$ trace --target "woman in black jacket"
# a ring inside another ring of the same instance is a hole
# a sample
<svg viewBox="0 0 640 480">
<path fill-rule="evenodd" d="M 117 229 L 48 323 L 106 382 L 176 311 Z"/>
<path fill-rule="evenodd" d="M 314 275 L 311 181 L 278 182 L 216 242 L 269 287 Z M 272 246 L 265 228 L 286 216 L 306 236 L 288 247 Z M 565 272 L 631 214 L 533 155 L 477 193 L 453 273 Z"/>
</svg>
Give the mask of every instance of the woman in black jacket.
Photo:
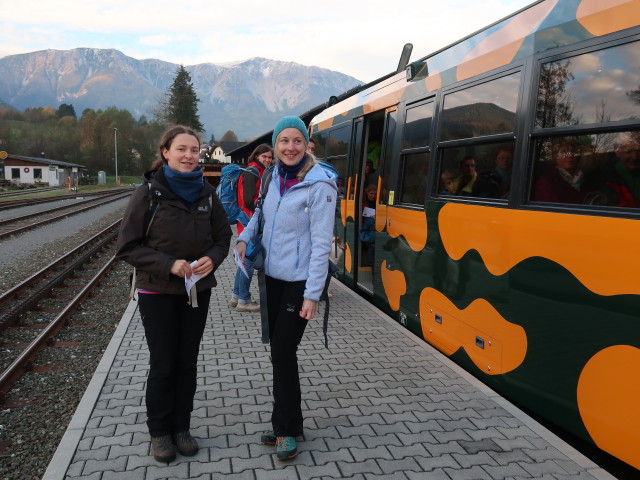
<svg viewBox="0 0 640 480">
<path fill-rule="evenodd" d="M 157 461 L 168 463 L 175 459 L 176 451 L 187 456 L 196 455 L 199 446 L 190 433 L 190 419 L 196 387 L 198 349 L 204 331 L 212 287 L 216 286 L 214 272 L 227 255 L 232 234 L 225 212 L 212 186 L 203 180 L 203 173 L 198 164 L 200 141 L 198 135 L 189 127 L 175 126 L 166 130 L 159 144 L 159 157 L 144 177 L 144 183 L 134 191 L 122 221 L 117 248 L 117 256 L 135 267 L 135 285 L 138 295 L 139 307 L 150 355 L 150 367 L 146 390 L 147 423 L 152 442 L 152 454 Z M 198 281 L 187 291 L 186 279 Z"/>
</svg>

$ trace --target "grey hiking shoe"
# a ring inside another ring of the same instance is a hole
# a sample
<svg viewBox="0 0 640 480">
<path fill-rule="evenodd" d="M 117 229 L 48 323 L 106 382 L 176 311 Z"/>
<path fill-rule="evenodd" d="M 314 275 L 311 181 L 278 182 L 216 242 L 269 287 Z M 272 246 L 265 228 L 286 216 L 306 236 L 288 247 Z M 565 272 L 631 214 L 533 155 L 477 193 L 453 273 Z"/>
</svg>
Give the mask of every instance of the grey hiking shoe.
<svg viewBox="0 0 640 480">
<path fill-rule="evenodd" d="M 231 308 L 235 308 L 238 304 L 238 299 L 236 298 L 232 298 L 228 300 L 228 306 Z"/>
<path fill-rule="evenodd" d="M 170 435 L 166 435 L 158 437 L 151 437 L 151 453 L 156 461 L 165 463 L 169 463 L 176 458 L 176 450 L 175 446 L 172 441 Z"/>
<path fill-rule="evenodd" d="M 191 456 L 195 455 L 199 451 L 199 447 L 197 442 L 192 436 L 189 431 L 182 431 L 174 434 L 174 440 L 178 451 L 181 455 L 186 456 Z"/>
<path fill-rule="evenodd" d="M 247 303 L 240 303 L 236 306 L 235 310 L 239 312 L 250 312 L 254 313 L 260 311 L 260 307 L 255 301 L 251 301 Z"/>
</svg>

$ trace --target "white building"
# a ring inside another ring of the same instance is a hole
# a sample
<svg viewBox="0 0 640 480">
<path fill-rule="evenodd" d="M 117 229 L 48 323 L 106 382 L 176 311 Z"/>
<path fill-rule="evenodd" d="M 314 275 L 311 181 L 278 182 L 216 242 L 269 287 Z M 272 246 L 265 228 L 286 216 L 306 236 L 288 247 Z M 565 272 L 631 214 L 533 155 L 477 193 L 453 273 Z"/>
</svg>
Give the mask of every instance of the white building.
<svg viewBox="0 0 640 480">
<path fill-rule="evenodd" d="M 4 162 L 4 179 L 5 179 L 17 184 L 34 184 L 38 183 L 47 184 L 50 186 L 65 186 L 68 177 L 73 184 L 74 179 L 80 175 L 80 171 L 86 166 L 44 158 L 30 157 L 8 154 Z"/>
</svg>

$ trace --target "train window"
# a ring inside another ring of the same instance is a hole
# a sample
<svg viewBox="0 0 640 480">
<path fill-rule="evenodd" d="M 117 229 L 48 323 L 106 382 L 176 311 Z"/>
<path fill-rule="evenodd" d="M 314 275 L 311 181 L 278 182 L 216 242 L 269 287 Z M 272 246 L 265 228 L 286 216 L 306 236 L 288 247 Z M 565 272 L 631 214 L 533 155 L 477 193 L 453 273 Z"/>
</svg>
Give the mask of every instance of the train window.
<svg viewBox="0 0 640 480">
<path fill-rule="evenodd" d="M 502 199 L 507 198 L 510 189 L 512 173 L 514 142 L 505 142 L 449 148 L 443 150 L 438 187 L 439 194 L 444 195 L 469 196 L 473 197 Z"/>
<path fill-rule="evenodd" d="M 640 56 L 636 54 L 640 48 L 640 41 L 542 64 L 540 74 L 535 123 L 536 127 L 545 128 L 585 124 L 599 123 L 640 118 Z"/>
<path fill-rule="evenodd" d="M 345 183 L 345 178 L 347 177 L 348 163 L 346 155 L 341 157 L 333 158 L 327 160 L 327 163 L 331 164 L 338 172 L 338 177 L 337 181 L 338 187 L 338 192 L 341 197 L 344 197 L 345 191 L 344 185 Z"/>
<path fill-rule="evenodd" d="M 399 197 L 400 202 L 409 204 L 424 205 L 426 193 L 428 168 L 430 155 L 428 151 L 403 155 L 402 178 L 402 184 Z"/>
<path fill-rule="evenodd" d="M 328 135 L 326 131 L 321 132 L 317 132 L 312 135 L 312 138 L 315 144 L 315 156 L 320 159 L 325 158 L 325 150 L 326 140 Z"/>
<path fill-rule="evenodd" d="M 404 131 L 403 149 L 422 147 L 430 145 L 430 135 L 434 109 L 434 103 L 428 103 L 407 109 Z"/>
<path fill-rule="evenodd" d="M 392 204 L 394 203 L 393 199 L 389 200 L 389 182 L 391 177 L 393 153 L 393 140 L 395 137 L 397 114 L 397 110 L 394 110 L 387 113 L 386 118 L 386 135 L 384 155 L 384 160 L 380 185 L 380 193 L 378 202 L 381 204 Z"/>
<path fill-rule="evenodd" d="M 351 131 L 350 125 L 330 131 L 326 148 L 326 153 L 327 157 L 341 155 L 347 155 L 349 146 Z"/>
<path fill-rule="evenodd" d="M 530 199 L 534 201 L 569 204 L 600 205 L 637 208 L 640 204 L 640 130 L 614 133 L 603 133 L 587 135 L 554 137 L 541 137 L 536 140 L 535 153 Z"/>
<path fill-rule="evenodd" d="M 519 89 L 521 74 L 518 72 L 513 74 L 446 95 L 444 101 L 444 107 L 442 115 L 442 140 L 449 140 L 478 137 L 479 136 L 512 132 L 515 128 L 516 109 L 518 101 Z"/>
</svg>

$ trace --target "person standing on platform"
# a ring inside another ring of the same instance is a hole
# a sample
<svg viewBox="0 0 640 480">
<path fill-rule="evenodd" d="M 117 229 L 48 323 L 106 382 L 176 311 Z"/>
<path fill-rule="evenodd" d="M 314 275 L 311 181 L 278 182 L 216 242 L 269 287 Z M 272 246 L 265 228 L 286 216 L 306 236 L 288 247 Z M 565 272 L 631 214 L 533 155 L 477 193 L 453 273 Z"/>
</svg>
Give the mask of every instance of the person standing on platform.
<svg viewBox="0 0 640 480">
<path fill-rule="evenodd" d="M 266 198 L 238 239 L 236 248 L 240 257 L 244 258 L 247 246 L 257 231 L 260 220 L 263 228 L 262 244 L 265 249 L 265 267 L 269 336 L 273 374 L 274 405 L 271 419 L 272 429 L 260 435 L 262 444 L 276 445 L 277 458 L 283 460 L 294 458 L 297 454 L 296 437 L 303 435 L 303 418 L 301 406 L 301 392 L 298 368 L 297 349 L 309 320 L 313 319 L 327 278 L 337 195 L 337 188 L 334 176 L 317 163 L 314 156 L 305 152 L 309 139 L 307 129 L 299 117 L 288 116 L 279 120 L 274 129 L 272 139 L 277 164 L 272 174 Z"/>
<path fill-rule="evenodd" d="M 144 183 L 135 189 L 124 215 L 117 244 L 117 257 L 135 266 L 132 288 L 137 287 L 138 303 L 150 356 L 146 395 L 147 419 L 153 457 L 160 462 L 168 463 L 174 460 L 177 452 L 186 456 L 195 455 L 200 447 L 190 432 L 190 420 L 196 388 L 198 351 L 205 326 L 212 287 L 217 286 L 213 273 L 227 256 L 232 234 L 225 211 L 212 186 L 203 179 L 203 171 L 198 165 L 200 139 L 196 132 L 186 126 L 173 126 L 165 131 L 160 141 L 158 158 L 144 177 Z M 196 282 L 187 293 L 186 278 Z"/>
<path fill-rule="evenodd" d="M 259 192 L 261 178 L 266 168 L 270 166 L 273 158 L 272 148 L 266 144 L 261 144 L 250 154 L 247 170 L 242 175 L 238 185 L 238 204 L 250 219 L 254 213 Z M 253 274 L 253 263 L 246 257 L 244 263 L 246 274 L 238 267 L 235 278 L 232 296 L 228 303 L 230 307 L 240 312 L 260 312 L 260 307 L 251 297 L 250 286 Z M 237 234 L 241 234 L 245 226 L 238 219 L 237 226 Z"/>
</svg>

